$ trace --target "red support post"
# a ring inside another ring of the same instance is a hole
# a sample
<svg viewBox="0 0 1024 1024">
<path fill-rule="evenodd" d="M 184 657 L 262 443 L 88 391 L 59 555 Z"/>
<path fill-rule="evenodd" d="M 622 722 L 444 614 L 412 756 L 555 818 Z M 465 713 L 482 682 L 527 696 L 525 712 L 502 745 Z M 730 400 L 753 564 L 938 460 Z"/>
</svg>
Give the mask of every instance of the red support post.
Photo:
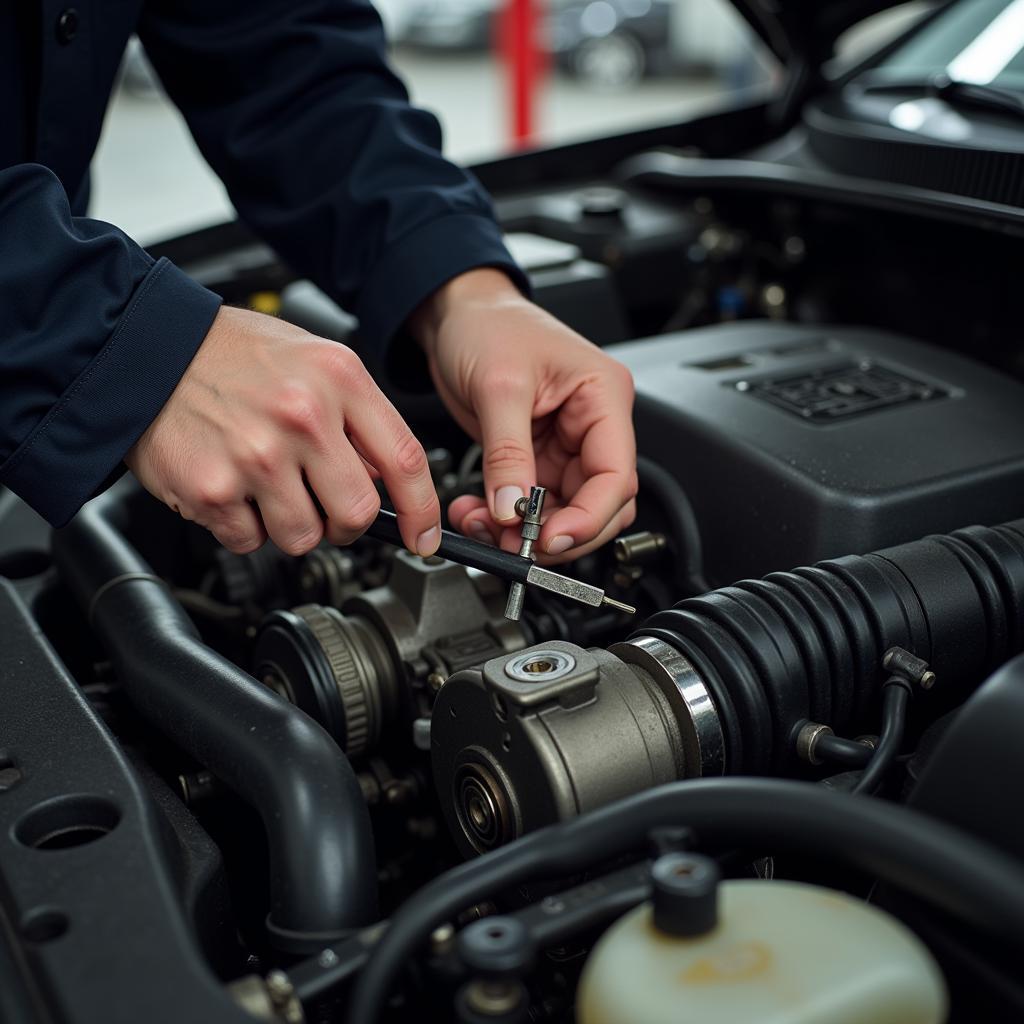
<svg viewBox="0 0 1024 1024">
<path fill-rule="evenodd" d="M 511 143 L 514 148 L 523 148 L 530 144 L 535 130 L 535 113 L 536 99 L 545 69 L 545 56 L 539 42 L 539 8 L 542 0 L 507 0 L 502 13 L 501 50 L 506 66 L 509 86 L 511 125 Z"/>
</svg>

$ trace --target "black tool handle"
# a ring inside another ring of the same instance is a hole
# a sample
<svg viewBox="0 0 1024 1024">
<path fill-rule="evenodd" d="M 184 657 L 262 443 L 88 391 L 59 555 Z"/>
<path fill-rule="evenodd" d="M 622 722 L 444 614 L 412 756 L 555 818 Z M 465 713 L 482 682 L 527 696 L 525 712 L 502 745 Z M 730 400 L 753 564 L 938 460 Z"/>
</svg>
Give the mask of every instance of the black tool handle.
<svg viewBox="0 0 1024 1024">
<path fill-rule="evenodd" d="M 506 552 L 451 531 L 442 530 L 440 546 L 436 555 L 454 562 L 489 573 L 510 582 L 526 583 L 529 570 L 534 563 L 526 557 Z M 405 547 L 399 531 L 396 514 L 382 509 L 367 531 L 367 535 L 399 547 Z"/>
</svg>

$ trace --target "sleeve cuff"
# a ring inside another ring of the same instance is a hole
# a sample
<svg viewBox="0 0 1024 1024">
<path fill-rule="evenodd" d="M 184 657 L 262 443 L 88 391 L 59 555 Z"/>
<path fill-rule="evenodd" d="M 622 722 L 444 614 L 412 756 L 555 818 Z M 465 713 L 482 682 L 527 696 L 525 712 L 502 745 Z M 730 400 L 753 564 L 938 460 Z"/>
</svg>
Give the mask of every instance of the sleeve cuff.
<svg viewBox="0 0 1024 1024">
<path fill-rule="evenodd" d="M 481 267 L 492 267 L 504 270 L 526 295 L 530 292 L 529 282 L 504 245 L 499 226 L 489 217 L 469 213 L 449 215 L 429 222 L 395 242 L 378 262 L 362 291 L 356 311 L 360 324 L 360 335 L 379 355 L 383 354 L 410 314 L 434 291 L 459 274 Z"/>
<path fill-rule="evenodd" d="M 142 281 L 108 341 L 0 469 L 0 481 L 23 498 L 54 526 L 63 526 L 85 502 L 107 484 L 123 458 L 163 407 L 201 344 L 221 304 L 220 297 L 196 283 L 165 259 L 159 260 Z"/>
</svg>

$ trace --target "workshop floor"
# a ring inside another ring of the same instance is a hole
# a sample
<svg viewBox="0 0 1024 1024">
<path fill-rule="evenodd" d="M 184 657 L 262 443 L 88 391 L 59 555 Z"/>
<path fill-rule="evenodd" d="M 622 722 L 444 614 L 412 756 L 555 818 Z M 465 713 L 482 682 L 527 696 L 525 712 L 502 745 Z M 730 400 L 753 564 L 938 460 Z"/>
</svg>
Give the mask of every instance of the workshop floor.
<svg viewBox="0 0 1024 1024">
<path fill-rule="evenodd" d="M 116 224 L 144 244 L 224 220 L 232 214 L 225 190 L 200 157 L 178 113 L 162 95 L 140 96 L 122 89 L 113 100 L 95 163 L 92 215 Z M 466 163 L 493 156 L 508 149 L 503 82 L 491 58 L 484 56 L 432 56 L 400 52 L 394 60 L 411 89 L 415 101 L 439 114 L 445 129 L 447 154 Z M 721 93 L 723 86 L 712 80 L 654 79 L 622 93 L 594 92 L 562 76 L 554 76 L 548 84 L 541 111 L 540 142 L 550 142 L 591 137 L 679 119 Z"/>
</svg>

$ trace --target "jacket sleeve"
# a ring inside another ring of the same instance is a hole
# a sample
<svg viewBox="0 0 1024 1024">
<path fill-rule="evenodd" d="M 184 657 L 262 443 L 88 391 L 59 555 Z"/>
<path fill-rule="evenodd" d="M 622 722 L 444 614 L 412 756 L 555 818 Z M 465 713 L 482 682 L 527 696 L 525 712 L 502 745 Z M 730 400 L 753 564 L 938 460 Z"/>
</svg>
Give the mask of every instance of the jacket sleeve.
<svg viewBox="0 0 1024 1024">
<path fill-rule="evenodd" d="M 359 317 L 363 339 L 380 351 L 417 304 L 447 280 L 468 269 L 481 266 L 503 267 L 524 290 L 527 283 L 504 246 L 486 194 L 472 176 L 442 158 L 440 130 L 435 117 L 410 106 L 405 89 L 388 68 L 381 22 L 368 0 L 152 0 L 146 6 L 138 33 L 169 94 L 182 111 L 203 154 L 226 185 L 241 218 L 290 263 Z"/>
<path fill-rule="evenodd" d="M 123 458 L 167 400 L 202 341 L 220 305 L 219 297 L 196 284 L 166 260 L 155 261 L 112 225 L 71 215 L 68 200 L 57 177 L 43 166 L 26 164 L 0 170 L 0 482 L 16 492 L 55 526 L 62 525 L 118 472 Z"/>
</svg>

